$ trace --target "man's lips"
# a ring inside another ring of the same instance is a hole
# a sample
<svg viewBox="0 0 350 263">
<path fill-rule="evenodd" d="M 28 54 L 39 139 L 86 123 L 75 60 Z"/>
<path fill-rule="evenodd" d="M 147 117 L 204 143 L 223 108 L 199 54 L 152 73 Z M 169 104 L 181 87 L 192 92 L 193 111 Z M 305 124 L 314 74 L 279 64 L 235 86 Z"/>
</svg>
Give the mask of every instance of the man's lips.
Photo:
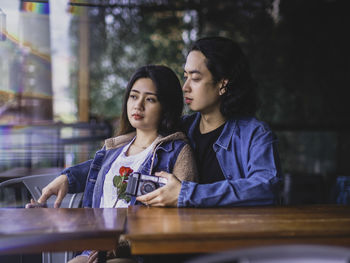
<svg viewBox="0 0 350 263">
<path fill-rule="evenodd" d="M 193 100 L 194 99 L 188 98 L 185 97 L 185 102 L 186 104 L 190 104 Z"/>
</svg>

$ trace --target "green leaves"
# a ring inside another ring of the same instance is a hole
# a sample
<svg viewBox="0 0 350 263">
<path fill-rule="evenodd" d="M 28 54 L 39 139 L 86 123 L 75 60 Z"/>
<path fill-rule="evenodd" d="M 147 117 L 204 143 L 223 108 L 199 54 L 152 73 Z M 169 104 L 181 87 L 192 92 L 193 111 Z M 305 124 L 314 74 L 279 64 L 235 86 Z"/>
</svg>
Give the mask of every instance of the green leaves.
<svg viewBox="0 0 350 263">
<path fill-rule="evenodd" d="M 113 179 L 113 185 L 119 190 L 120 187 L 123 181 L 124 177 L 116 175 L 115 175 Z"/>
<path fill-rule="evenodd" d="M 129 176 L 133 171 L 130 167 L 126 167 L 122 166 L 121 168 L 120 166 L 119 173 L 121 175 L 115 175 L 113 178 L 113 184 L 117 189 L 117 199 L 113 207 L 115 207 L 118 201 L 118 200 L 123 199 L 127 202 L 131 201 L 131 197 L 125 193 L 126 191 L 127 185 L 127 181 Z"/>
</svg>

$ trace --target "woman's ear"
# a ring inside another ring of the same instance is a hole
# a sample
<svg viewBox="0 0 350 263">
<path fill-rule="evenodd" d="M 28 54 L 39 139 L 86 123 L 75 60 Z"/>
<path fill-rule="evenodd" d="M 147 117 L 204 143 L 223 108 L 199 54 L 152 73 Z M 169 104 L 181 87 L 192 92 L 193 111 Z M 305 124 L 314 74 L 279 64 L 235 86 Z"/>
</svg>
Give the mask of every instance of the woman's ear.
<svg viewBox="0 0 350 263">
<path fill-rule="evenodd" d="M 227 81 L 227 79 L 223 79 L 221 82 L 221 86 L 219 90 L 219 94 L 220 96 L 224 94 L 227 90 L 228 79 Z"/>
</svg>

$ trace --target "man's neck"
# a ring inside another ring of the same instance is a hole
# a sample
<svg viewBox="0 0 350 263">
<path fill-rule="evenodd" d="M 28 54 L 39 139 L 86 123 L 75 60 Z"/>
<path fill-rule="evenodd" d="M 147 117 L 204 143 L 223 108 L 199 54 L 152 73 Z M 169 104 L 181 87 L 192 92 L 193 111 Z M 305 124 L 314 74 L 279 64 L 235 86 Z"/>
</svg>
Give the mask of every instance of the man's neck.
<svg viewBox="0 0 350 263">
<path fill-rule="evenodd" d="M 220 111 L 216 112 L 215 112 L 207 114 L 201 114 L 201 118 L 199 126 L 199 129 L 202 134 L 207 133 L 216 129 L 225 123 L 226 121 L 225 117 L 222 115 Z"/>
</svg>

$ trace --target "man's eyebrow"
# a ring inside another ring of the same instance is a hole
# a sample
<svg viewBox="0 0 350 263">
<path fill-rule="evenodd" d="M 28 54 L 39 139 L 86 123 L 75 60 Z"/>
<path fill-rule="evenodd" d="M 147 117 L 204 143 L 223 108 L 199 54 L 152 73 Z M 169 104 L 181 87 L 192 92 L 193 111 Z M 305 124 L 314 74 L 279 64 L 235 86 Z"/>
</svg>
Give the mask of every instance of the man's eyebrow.
<svg viewBox="0 0 350 263">
<path fill-rule="evenodd" d="M 191 70 L 187 72 L 184 68 L 184 73 L 191 74 L 200 74 L 202 73 L 198 70 Z"/>
</svg>

